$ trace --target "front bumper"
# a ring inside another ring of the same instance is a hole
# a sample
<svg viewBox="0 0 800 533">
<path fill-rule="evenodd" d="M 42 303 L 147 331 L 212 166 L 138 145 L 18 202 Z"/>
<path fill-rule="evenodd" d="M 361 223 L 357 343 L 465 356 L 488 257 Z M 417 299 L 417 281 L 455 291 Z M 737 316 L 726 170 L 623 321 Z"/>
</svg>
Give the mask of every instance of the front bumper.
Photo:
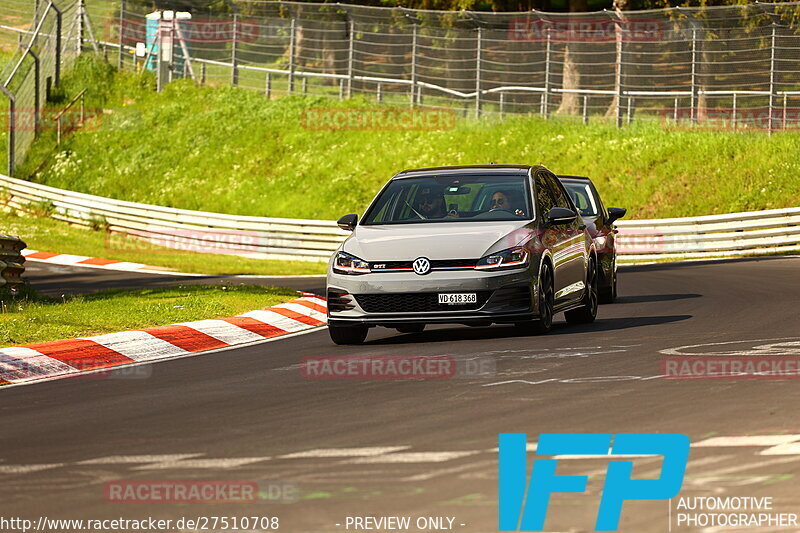
<svg viewBox="0 0 800 533">
<path fill-rule="evenodd" d="M 416 324 L 451 323 L 478 325 L 494 323 L 512 323 L 535 319 L 538 313 L 535 280 L 529 267 L 524 269 L 493 272 L 473 270 L 434 272 L 421 277 L 411 272 L 372 273 L 358 276 L 329 273 L 327 285 L 330 299 L 330 293 L 342 292 L 350 295 L 346 310 L 329 303 L 329 323 L 335 325 L 361 325 L 395 327 L 399 325 Z M 473 293 L 477 294 L 477 304 L 451 306 L 438 303 L 437 294 L 442 293 Z"/>
</svg>

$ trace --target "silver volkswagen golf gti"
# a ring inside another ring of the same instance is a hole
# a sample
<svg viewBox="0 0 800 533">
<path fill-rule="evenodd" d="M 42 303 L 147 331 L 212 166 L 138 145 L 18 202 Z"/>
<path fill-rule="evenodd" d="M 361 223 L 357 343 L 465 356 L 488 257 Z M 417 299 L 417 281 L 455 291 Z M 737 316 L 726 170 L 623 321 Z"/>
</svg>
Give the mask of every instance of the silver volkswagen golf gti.
<svg viewBox="0 0 800 533">
<path fill-rule="evenodd" d="M 358 344 L 364 341 L 370 327 L 383 326 L 405 333 L 421 332 L 427 324 L 453 323 L 479 326 L 507 322 L 535 332 L 547 332 L 551 329 L 554 314 L 563 311 L 569 323 L 588 323 L 594 321 L 597 310 L 597 257 L 594 245 L 565 189 L 553 173 L 541 166 L 491 165 L 429 168 L 403 171 L 392 178 L 377 195 L 361 220 L 354 214 L 343 216 L 337 224 L 352 233 L 330 260 L 327 278 L 329 333 L 336 344 Z"/>
</svg>

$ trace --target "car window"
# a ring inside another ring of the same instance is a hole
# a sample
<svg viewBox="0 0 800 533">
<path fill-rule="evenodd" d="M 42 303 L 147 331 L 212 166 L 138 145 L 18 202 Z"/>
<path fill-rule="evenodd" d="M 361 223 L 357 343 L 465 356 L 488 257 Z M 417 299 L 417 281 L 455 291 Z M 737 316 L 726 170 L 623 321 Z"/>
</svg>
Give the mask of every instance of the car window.
<svg viewBox="0 0 800 533">
<path fill-rule="evenodd" d="M 531 218 L 531 198 L 527 175 L 499 175 L 444 175 L 428 177 L 413 177 L 396 179 L 390 182 L 378 196 L 365 215 L 363 225 L 446 222 L 467 222 L 485 220 L 519 220 Z"/>
<path fill-rule="evenodd" d="M 543 173 L 540 172 L 536 175 L 535 182 L 537 205 L 538 214 L 545 215 L 556 205 L 555 201 Z"/>
<path fill-rule="evenodd" d="M 600 207 L 599 202 L 590 185 L 586 182 L 568 181 L 562 181 L 562 182 L 574 204 L 578 209 L 582 216 L 597 216 L 600 211 Z"/>
<path fill-rule="evenodd" d="M 571 210 L 575 210 L 563 187 L 556 177 L 547 173 L 546 178 L 548 183 L 553 193 L 555 203 L 557 207 L 565 208 Z"/>
</svg>

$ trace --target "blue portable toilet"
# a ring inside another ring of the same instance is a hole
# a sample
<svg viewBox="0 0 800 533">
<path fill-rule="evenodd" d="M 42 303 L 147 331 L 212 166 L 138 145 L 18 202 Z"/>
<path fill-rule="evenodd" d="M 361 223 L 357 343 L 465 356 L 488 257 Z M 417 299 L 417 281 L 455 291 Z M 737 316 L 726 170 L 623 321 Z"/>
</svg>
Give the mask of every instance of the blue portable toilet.
<svg viewBox="0 0 800 533">
<path fill-rule="evenodd" d="M 176 31 L 174 35 L 174 42 L 164 42 L 164 53 L 169 54 L 174 58 L 174 73 L 183 76 L 185 67 L 184 48 L 181 44 L 180 35 L 188 36 L 190 29 L 187 22 L 193 18 L 190 12 L 157 11 L 146 15 L 146 49 L 153 52 L 145 68 L 156 73 L 158 56 L 161 50 L 159 50 L 158 35 L 160 26 L 165 24 L 165 34 L 174 22 L 180 25 L 180 33 Z M 191 43 L 184 40 L 183 44 L 191 57 Z M 170 48 L 174 47 L 174 51 Z"/>
</svg>

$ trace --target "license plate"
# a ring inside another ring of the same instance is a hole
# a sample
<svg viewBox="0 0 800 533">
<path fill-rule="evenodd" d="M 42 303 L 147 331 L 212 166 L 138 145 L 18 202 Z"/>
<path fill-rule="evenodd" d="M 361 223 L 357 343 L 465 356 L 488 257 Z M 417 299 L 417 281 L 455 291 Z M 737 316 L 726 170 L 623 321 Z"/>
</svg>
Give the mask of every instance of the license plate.
<svg viewBox="0 0 800 533">
<path fill-rule="evenodd" d="M 453 293 L 449 294 L 438 294 L 438 304 L 454 305 L 473 304 L 477 302 L 477 297 L 476 293 Z"/>
</svg>

